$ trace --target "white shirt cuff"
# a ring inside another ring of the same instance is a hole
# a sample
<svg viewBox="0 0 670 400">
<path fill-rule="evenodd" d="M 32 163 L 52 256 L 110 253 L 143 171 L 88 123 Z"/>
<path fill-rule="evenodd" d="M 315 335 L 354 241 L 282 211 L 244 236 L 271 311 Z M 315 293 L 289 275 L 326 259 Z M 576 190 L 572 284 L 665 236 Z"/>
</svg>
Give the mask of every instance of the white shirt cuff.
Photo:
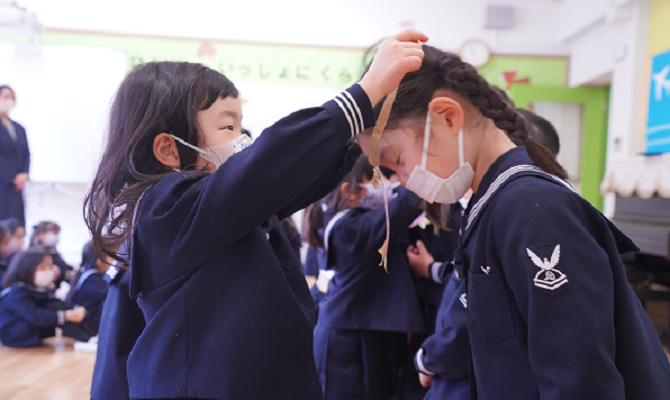
<svg viewBox="0 0 670 400">
<path fill-rule="evenodd" d="M 416 364 L 419 371 L 420 372 L 425 375 L 432 376 L 435 374 L 431 372 L 426 369 L 423 363 L 422 356 L 423 358 L 424 352 L 423 348 L 420 348 L 417 353 L 416 356 Z"/>
</svg>

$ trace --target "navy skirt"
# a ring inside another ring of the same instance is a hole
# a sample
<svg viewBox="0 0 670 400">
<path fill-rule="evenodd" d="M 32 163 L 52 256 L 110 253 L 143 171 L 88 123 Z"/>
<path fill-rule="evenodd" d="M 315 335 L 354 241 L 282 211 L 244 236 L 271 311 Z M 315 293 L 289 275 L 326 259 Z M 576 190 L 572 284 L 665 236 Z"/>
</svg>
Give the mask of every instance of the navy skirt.
<svg viewBox="0 0 670 400">
<path fill-rule="evenodd" d="M 394 398 L 399 382 L 399 378 L 407 353 L 407 333 L 365 330 L 349 330 L 329 328 L 317 323 L 315 330 L 314 350 L 317 369 L 325 400 L 388 400 Z"/>
</svg>

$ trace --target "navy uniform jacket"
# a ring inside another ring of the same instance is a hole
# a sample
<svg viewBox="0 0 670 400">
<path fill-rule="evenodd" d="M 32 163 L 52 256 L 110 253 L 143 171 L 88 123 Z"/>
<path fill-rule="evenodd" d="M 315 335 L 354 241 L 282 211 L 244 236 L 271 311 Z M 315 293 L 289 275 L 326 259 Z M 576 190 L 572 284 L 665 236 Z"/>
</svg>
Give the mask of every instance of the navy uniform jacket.
<svg viewBox="0 0 670 400">
<path fill-rule="evenodd" d="M 398 197 L 389 203 L 390 225 L 391 229 L 388 252 L 388 274 L 380 264 L 381 256 L 378 250 L 383 245 L 386 235 L 386 218 L 384 209 L 353 208 L 326 219 L 325 223 L 328 228 L 331 219 L 341 216 L 324 235 L 327 246 L 327 269 L 333 269 L 335 273 L 328 286 L 327 293 L 319 304 L 319 323 L 327 327 L 341 329 L 357 329 L 420 333 L 426 329 L 414 282 L 404 251 L 399 242 L 401 238 L 407 231 L 408 227 L 422 212 L 419 207 L 420 199 L 412 192 L 399 188 Z"/>
<path fill-rule="evenodd" d="M 126 366 L 129 355 L 137 339 L 143 331 L 146 324 L 143 314 L 135 300 L 129 297 L 129 290 L 130 274 L 112 265 L 105 276 L 105 280 L 108 284 L 109 288 L 102 312 L 96 360 L 92 378 L 91 395 L 91 400 L 129 400 L 129 393 Z"/>
<path fill-rule="evenodd" d="M 229 158 L 212 174 L 192 173 L 174 173 L 167 176 L 146 192 L 141 203 L 142 212 L 133 240 L 131 290 L 144 314 L 147 326 L 133 348 L 128 361 L 128 374 L 131 398 L 194 397 L 225 400 L 318 399 L 322 397 L 312 351 L 314 307 L 300 264 L 279 221 L 323 197 L 339 183 L 360 155 L 360 150 L 350 151 L 346 143 L 362 130 L 373 126 L 374 114 L 366 93 L 356 84 L 325 106 L 297 111 L 267 129 L 251 147 Z"/>
<path fill-rule="evenodd" d="M 311 246 L 308 246 L 305 262 L 303 266 L 303 273 L 308 276 L 318 276 L 319 270 L 318 257 L 317 259 L 318 252 L 314 250 Z"/>
<path fill-rule="evenodd" d="M 543 172 L 533 164 L 524 147 L 518 147 L 507 152 L 494 162 L 484 177 L 461 223 L 463 257 L 467 272 L 467 292 L 473 371 L 473 397 L 486 400 L 621 399 L 657 400 L 670 398 L 670 366 L 659 339 L 642 306 L 629 286 L 619 252 L 637 251 L 633 243 L 612 225 L 605 217 L 571 189 L 568 184 Z"/>
<path fill-rule="evenodd" d="M 3 283 L 4 275 L 7 271 L 9 263 L 5 258 L 0 257 L 0 289 L 4 288 L 3 287 Z"/>
<path fill-rule="evenodd" d="M 107 283 L 103 278 L 103 274 L 92 268 L 85 271 L 81 276 L 75 287 L 75 294 L 73 298 L 73 302 L 86 308 L 87 312 L 85 319 L 82 323 L 88 327 L 94 334 L 98 333 L 103 306 L 107 295 L 108 287 Z"/>
<path fill-rule="evenodd" d="M 14 141 L 7 130 L 4 124 L 0 123 L 0 220 L 13 217 L 25 222 L 25 215 L 23 197 L 22 191 L 16 191 L 12 182 L 18 173 L 28 173 L 30 165 L 30 155 L 26 133 L 24 127 L 12 120 L 15 127 L 17 139 L 18 140 Z"/>
<path fill-rule="evenodd" d="M 466 286 L 464 277 L 463 262 L 458 251 L 454 262 L 453 269 L 443 264 L 438 270 L 433 273 L 437 282 L 446 282 L 435 324 L 435 333 L 426 339 L 415 356 L 415 366 L 416 370 L 426 375 L 434 376 L 432 384 L 426 395 L 426 399 L 445 400 L 466 400 L 470 398 L 470 384 L 469 380 L 470 368 L 468 337 L 468 322 Z"/>
<path fill-rule="evenodd" d="M 64 310 L 68 308 L 65 303 L 55 298 L 51 290 L 44 288 L 39 288 L 22 283 L 17 283 L 3 290 L 0 294 L 0 340 L 3 345 L 10 347 L 29 347 L 38 345 L 42 337 L 55 335 L 54 327 L 65 324 L 65 315 Z M 50 335 L 40 335 L 49 329 Z"/>
</svg>

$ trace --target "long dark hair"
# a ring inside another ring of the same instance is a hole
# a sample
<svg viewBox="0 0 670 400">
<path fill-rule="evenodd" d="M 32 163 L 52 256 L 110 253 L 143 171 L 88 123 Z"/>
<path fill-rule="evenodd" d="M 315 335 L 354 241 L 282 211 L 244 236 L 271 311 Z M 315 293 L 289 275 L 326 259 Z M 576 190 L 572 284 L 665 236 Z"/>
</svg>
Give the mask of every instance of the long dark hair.
<svg viewBox="0 0 670 400">
<path fill-rule="evenodd" d="M 504 99 L 477 71 L 473 66 L 462 61 L 458 55 L 445 52 L 424 44 L 423 49 L 425 55 L 420 69 L 406 75 L 399 86 L 396 99 L 392 107 L 387 127 L 396 128 L 402 120 L 415 119 L 418 126 L 423 119 L 435 92 L 441 89 L 453 92 L 479 110 L 483 116 L 492 120 L 498 128 L 504 131 L 514 144 L 525 146 L 532 161 L 544 171 L 564 179 L 568 178 L 567 173 L 550 151 L 536 140 L 530 140 L 525 127 L 525 120 L 515 109 L 512 104 Z M 436 225 L 443 227 L 442 206 L 435 204 L 425 204 L 426 213 Z M 375 114 L 379 115 L 383 101 L 379 101 L 375 108 Z M 423 125 L 420 129 L 416 129 L 418 135 L 423 135 Z"/>
<path fill-rule="evenodd" d="M 322 232 L 324 225 L 324 219 L 327 214 L 333 214 L 347 208 L 348 199 L 350 195 L 361 190 L 359 184 L 372 179 L 373 175 L 373 169 L 368 160 L 367 156 L 362 154 L 356 162 L 351 170 L 332 192 L 321 201 L 311 206 L 307 213 L 306 219 L 308 220 L 306 238 L 311 247 L 315 250 L 324 247 Z M 346 182 L 348 185 L 344 193 L 341 189 Z M 326 207 L 326 211 L 322 210 Z"/>
<path fill-rule="evenodd" d="M 91 188 L 87 194 L 84 203 L 84 218 L 91 233 L 96 252 L 101 255 L 108 254 L 120 261 L 124 261 L 124 255 L 118 254 L 118 248 L 133 235 L 133 220 L 139 199 L 144 192 L 171 172 L 153 156 L 153 141 L 157 135 L 164 132 L 174 135 L 195 146 L 202 142 L 197 117 L 197 112 L 208 108 L 219 98 L 238 97 L 239 93 L 231 81 L 221 74 L 200 64 L 180 62 L 152 62 L 136 67 L 121 83 L 111 108 L 106 146 Z M 182 170 L 194 170 L 198 154 L 184 145 L 177 145 Z"/>
<path fill-rule="evenodd" d="M 2 286 L 6 288 L 16 283 L 22 282 L 33 286 L 35 273 L 39 264 L 43 261 L 45 257 L 49 256 L 44 247 L 40 246 L 36 246 L 34 247 L 30 247 L 24 252 L 16 254 L 13 258 L 3 279 Z"/>
</svg>

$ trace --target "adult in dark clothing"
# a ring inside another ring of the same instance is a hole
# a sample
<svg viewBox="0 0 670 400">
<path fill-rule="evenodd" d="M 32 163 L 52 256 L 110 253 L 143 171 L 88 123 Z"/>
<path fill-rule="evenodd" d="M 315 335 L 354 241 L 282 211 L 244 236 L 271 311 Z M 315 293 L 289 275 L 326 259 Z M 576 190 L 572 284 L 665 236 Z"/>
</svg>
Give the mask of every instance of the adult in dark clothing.
<svg viewBox="0 0 670 400">
<path fill-rule="evenodd" d="M 25 221 L 23 190 L 29 178 L 30 155 L 25 128 L 16 122 L 11 120 L 8 115 L 15 103 L 14 91 L 9 86 L 0 86 L 0 206 L 0 220 L 13 217 L 21 221 Z"/>
</svg>

